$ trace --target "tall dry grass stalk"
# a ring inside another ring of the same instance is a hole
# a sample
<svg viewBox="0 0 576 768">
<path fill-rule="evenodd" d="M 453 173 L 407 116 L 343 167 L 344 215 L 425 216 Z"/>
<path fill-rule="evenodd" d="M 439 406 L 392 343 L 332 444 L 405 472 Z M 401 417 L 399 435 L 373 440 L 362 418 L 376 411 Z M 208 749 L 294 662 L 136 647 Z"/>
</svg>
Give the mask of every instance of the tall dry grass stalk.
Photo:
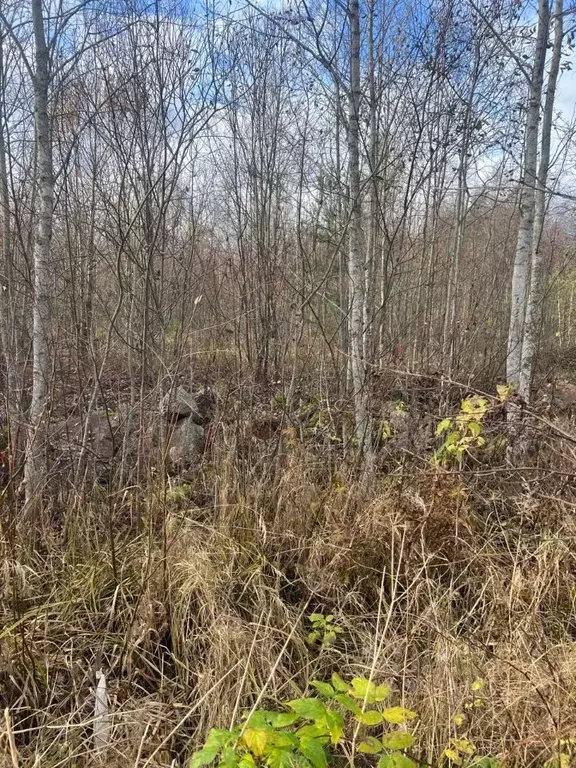
<svg viewBox="0 0 576 768">
<path fill-rule="evenodd" d="M 561 476 L 537 469 L 513 472 L 493 464 L 446 471 L 415 457 L 375 467 L 369 478 L 321 448 L 280 432 L 255 440 L 244 423 L 218 425 L 211 455 L 193 476 L 162 485 L 151 475 L 146 484 L 126 489 L 95 488 L 82 497 L 66 498 L 46 509 L 32 548 L 26 530 L 17 526 L 3 539 L 0 578 L 0 704 L 9 709 L 4 750 L 12 768 L 92 765 L 98 749 L 106 747 L 106 766 L 180 766 L 214 725 L 228 726 L 251 708 L 300 695 L 310 679 L 327 677 L 336 669 L 342 676 L 360 674 L 392 684 L 394 700 L 419 712 L 418 734 L 424 758 L 434 764 L 454 732 L 453 715 L 466 709 L 473 679 L 484 679 L 484 703 L 470 714 L 469 735 L 484 753 L 505 756 L 509 765 L 540 765 L 558 739 L 576 734 L 576 532 L 572 458 L 568 446 L 559 464 L 557 438 L 548 452 Z M 307 640 L 311 612 L 333 613 L 343 632 L 328 648 L 309 647 Z M 98 659 L 106 670 L 109 712 L 94 712 L 93 671 Z M 135 495 L 142 513 L 138 525 L 130 516 Z"/>
</svg>

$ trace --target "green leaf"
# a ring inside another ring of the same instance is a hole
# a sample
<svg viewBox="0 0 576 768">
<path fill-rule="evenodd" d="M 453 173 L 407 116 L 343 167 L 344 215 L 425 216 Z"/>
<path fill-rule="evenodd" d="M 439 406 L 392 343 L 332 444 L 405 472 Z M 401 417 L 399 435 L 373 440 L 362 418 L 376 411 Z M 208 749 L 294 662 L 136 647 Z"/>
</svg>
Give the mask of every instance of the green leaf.
<svg viewBox="0 0 576 768">
<path fill-rule="evenodd" d="M 418 768 L 415 762 L 401 752 L 394 752 L 392 753 L 381 757 L 376 768 Z"/>
<path fill-rule="evenodd" d="M 299 715 L 304 718 L 313 720 L 317 720 L 325 717 L 327 710 L 325 705 L 320 699 L 312 698 L 300 698 L 288 702 L 287 706 Z"/>
<path fill-rule="evenodd" d="M 266 762 L 269 768 L 294 768 L 297 763 L 296 757 L 293 750 L 283 748 L 273 747 L 267 751 Z"/>
<path fill-rule="evenodd" d="M 339 693 L 334 696 L 334 700 L 346 709 L 356 715 L 361 713 L 361 709 L 356 700 L 354 700 L 350 695 Z"/>
<path fill-rule="evenodd" d="M 219 764 L 219 768 L 235 768 L 239 762 L 240 756 L 232 746 L 228 746 L 223 748 Z"/>
<path fill-rule="evenodd" d="M 238 768 L 256 768 L 256 762 L 253 757 L 251 753 L 247 753 L 243 755 L 238 764 Z"/>
<path fill-rule="evenodd" d="M 347 683 L 335 672 L 331 675 L 331 682 L 334 688 L 338 691 L 346 693 L 349 691 L 351 686 Z"/>
<path fill-rule="evenodd" d="M 275 747 L 288 748 L 296 748 L 298 745 L 298 738 L 293 734 L 288 732 L 282 731 L 273 733 L 270 737 L 270 741 Z"/>
<path fill-rule="evenodd" d="M 329 710 L 326 710 L 325 720 L 330 736 L 332 744 L 336 746 L 340 741 L 344 728 L 344 719 L 340 713 Z"/>
<path fill-rule="evenodd" d="M 328 724 L 324 722 L 319 722 L 312 725 L 306 725 L 298 729 L 296 735 L 300 738 L 304 737 L 307 738 L 315 738 L 328 737 L 330 734 L 330 730 Z"/>
<path fill-rule="evenodd" d="M 400 731 L 398 731 L 385 733 L 382 737 L 382 743 L 385 748 L 395 750 L 409 749 L 414 743 L 416 739 L 412 734 Z"/>
<path fill-rule="evenodd" d="M 328 683 L 320 681 L 314 680 L 309 684 L 317 689 L 321 696 L 325 698 L 331 698 L 334 696 L 335 692 L 334 688 Z"/>
<path fill-rule="evenodd" d="M 203 749 L 194 753 L 189 762 L 189 768 L 199 768 L 210 764 L 214 761 L 221 748 L 217 747 L 209 748 L 205 747 Z"/>
<path fill-rule="evenodd" d="M 470 768 L 500 768 L 501 764 L 496 758 L 486 757 L 488 756 L 483 756 L 475 759 L 469 764 Z"/>
<path fill-rule="evenodd" d="M 451 427 L 452 421 L 450 418 L 444 418 L 438 425 L 436 429 L 436 435 L 439 436 L 441 435 Z"/>
<path fill-rule="evenodd" d="M 475 692 L 479 692 L 479 691 L 483 690 L 485 684 L 483 679 L 479 678 L 477 678 L 472 684 L 471 686 L 471 690 Z"/>
<path fill-rule="evenodd" d="M 253 728 L 262 730 L 266 730 L 269 724 L 269 720 L 268 715 L 269 711 L 260 709 L 250 713 L 246 720 L 244 727 L 247 728 Z"/>
<path fill-rule="evenodd" d="M 286 728 L 296 723 L 301 718 L 297 713 L 286 713 L 264 710 L 263 711 L 267 722 L 274 728 Z"/>
<path fill-rule="evenodd" d="M 382 723 L 384 719 L 382 713 L 374 710 L 370 710 L 357 714 L 355 717 L 356 720 L 364 725 L 369 726 L 374 726 L 378 725 Z"/>
<path fill-rule="evenodd" d="M 226 745 L 233 737 L 233 735 L 229 730 L 213 728 L 210 731 L 207 737 L 204 748 L 210 749 L 215 748 L 219 749 Z"/>
<path fill-rule="evenodd" d="M 322 614 L 314 613 L 309 616 L 309 621 L 313 624 L 324 624 L 326 620 L 324 616 Z"/>
<path fill-rule="evenodd" d="M 314 645 L 321 637 L 321 633 L 317 630 L 313 630 L 313 631 L 309 633 L 307 637 L 307 641 L 308 645 Z"/>
<path fill-rule="evenodd" d="M 358 744 L 358 751 L 365 754 L 377 754 L 381 753 L 383 748 L 382 744 L 379 740 L 369 735 L 366 739 Z"/>
<path fill-rule="evenodd" d="M 300 750 L 304 755 L 312 764 L 316 768 L 327 768 L 327 761 L 325 751 L 323 745 L 316 739 L 304 737 L 300 739 Z"/>
<path fill-rule="evenodd" d="M 394 707 L 388 708 L 382 713 L 384 719 L 389 723 L 394 724 L 402 724 L 417 717 L 417 713 L 403 707 L 398 706 Z"/>
</svg>

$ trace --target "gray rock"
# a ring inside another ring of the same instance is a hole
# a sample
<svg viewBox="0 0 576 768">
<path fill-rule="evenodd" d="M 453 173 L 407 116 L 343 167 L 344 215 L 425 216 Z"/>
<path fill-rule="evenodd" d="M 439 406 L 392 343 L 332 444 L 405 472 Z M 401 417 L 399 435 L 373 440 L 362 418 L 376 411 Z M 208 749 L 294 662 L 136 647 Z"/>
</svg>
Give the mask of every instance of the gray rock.
<svg viewBox="0 0 576 768">
<path fill-rule="evenodd" d="M 118 425 L 115 420 L 107 418 L 105 414 L 101 414 L 97 412 L 93 412 L 88 415 L 88 428 L 86 448 L 89 456 L 101 462 L 108 462 L 113 458 L 116 447 Z M 82 449 L 86 420 L 77 417 L 63 420 L 48 425 L 48 440 L 52 448 L 57 454 L 68 455 L 73 459 L 80 455 Z"/>
<path fill-rule="evenodd" d="M 182 467 L 188 467 L 194 464 L 201 458 L 204 449 L 205 431 L 203 427 L 194 421 L 194 414 L 191 415 L 178 421 L 173 428 L 169 443 L 169 455 L 170 459 L 175 466 Z"/>
<path fill-rule="evenodd" d="M 198 424 L 202 419 L 196 398 L 181 385 L 173 392 L 167 392 L 162 400 L 161 407 L 162 414 L 170 420 L 179 419 L 191 416 Z"/>
</svg>

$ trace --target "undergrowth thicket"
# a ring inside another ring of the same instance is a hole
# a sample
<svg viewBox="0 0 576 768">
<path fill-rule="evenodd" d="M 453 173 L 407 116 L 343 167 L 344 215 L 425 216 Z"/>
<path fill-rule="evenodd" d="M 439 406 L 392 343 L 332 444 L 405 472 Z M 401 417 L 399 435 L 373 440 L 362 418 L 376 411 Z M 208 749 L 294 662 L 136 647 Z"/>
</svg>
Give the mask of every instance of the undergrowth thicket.
<svg viewBox="0 0 576 768">
<path fill-rule="evenodd" d="M 387 450 L 388 436 L 365 471 L 337 451 L 322 412 L 315 422 L 281 421 L 266 434 L 256 433 L 256 420 L 245 414 L 217 418 L 204 464 L 186 477 L 167 479 L 154 465 L 145 483 L 119 488 L 97 486 L 80 495 L 67 490 L 45 507 L 42 520 L 29 521 L 4 505 L 0 572 L 0 705 L 5 710 L 0 755 L 1 766 L 87 766 L 97 760 L 92 743 L 95 669 L 106 670 L 110 700 L 111 742 L 104 760 L 106 766 L 181 766 L 194 757 L 208 739 L 219 749 L 233 748 L 241 751 L 233 758 L 228 751 L 218 764 L 231 765 L 238 758 L 244 768 L 266 760 L 281 739 L 314 768 L 322 768 L 325 760 L 344 765 L 353 753 L 355 765 L 404 768 L 461 761 L 465 766 L 486 755 L 493 762 L 480 765 L 537 766 L 571 764 L 571 744 L 576 735 L 576 526 L 573 445 L 567 423 L 561 428 L 540 419 L 539 448 L 529 466 L 512 471 L 503 463 L 499 397 L 438 412 L 428 431 L 428 442 L 417 453 L 398 444 Z M 388 419 L 390 445 L 410 414 L 410 405 Z M 303 710 L 312 700 L 333 713 L 333 725 Z M 471 436 L 469 450 L 447 452 L 446 436 L 457 433 L 449 445 Z M 406 715 L 402 723 L 390 723 L 390 707 Z"/>
</svg>

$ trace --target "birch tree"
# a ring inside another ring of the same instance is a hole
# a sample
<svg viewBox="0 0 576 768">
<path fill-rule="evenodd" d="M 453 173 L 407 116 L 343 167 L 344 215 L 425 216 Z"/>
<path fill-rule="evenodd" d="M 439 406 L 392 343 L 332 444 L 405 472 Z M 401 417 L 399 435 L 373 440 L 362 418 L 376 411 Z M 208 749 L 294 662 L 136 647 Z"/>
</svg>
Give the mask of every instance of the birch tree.
<svg viewBox="0 0 576 768">
<path fill-rule="evenodd" d="M 32 0 L 32 20 L 35 54 L 32 75 L 34 94 L 34 115 L 38 181 L 38 220 L 34 248 L 34 278 L 33 331 L 32 335 L 33 349 L 32 394 L 29 417 L 29 433 L 25 471 L 25 487 L 27 504 L 36 499 L 41 490 L 45 472 L 41 428 L 46 413 L 51 369 L 51 331 L 50 327 L 52 310 L 51 281 L 51 245 L 53 224 L 54 180 L 52 154 L 52 143 L 48 110 L 48 98 L 51 75 L 50 58 L 45 33 L 42 0 Z"/>
<path fill-rule="evenodd" d="M 530 403 L 532 378 L 542 309 L 543 287 L 543 270 L 541 240 L 547 204 L 547 186 L 550 161 L 554 106 L 561 58 L 564 31 L 563 26 L 563 0 L 556 0 L 553 19 L 554 27 L 554 38 L 543 113 L 540 146 L 540 163 L 535 185 L 534 218 L 532 236 L 529 292 L 526 307 L 518 392 L 525 402 Z"/>
<path fill-rule="evenodd" d="M 349 219 L 349 262 L 351 317 L 350 322 L 351 364 L 355 406 L 356 436 L 361 447 L 368 439 L 368 415 L 364 350 L 364 310 L 366 275 L 366 256 L 363 245 L 360 165 L 360 144 L 359 121 L 361 90 L 360 47 L 360 13 L 358 0 L 349 0 L 348 13 L 350 32 L 350 52 L 349 67 L 350 77 L 348 99 L 348 135 Z"/>
<path fill-rule="evenodd" d="M 549 0 L 539 0 L 536 44 L 529 86 L 529 98 L 526 118 L 524 154 L 520 195 L 520 219 L 512 280 L 510 321 L 508 338 L 506 367 L 507 381 L 519 391 L 523 340 L 525 326 L 527 293 L 530 279 L 530 267 L 533 244 L 537 178 L 538 174 L 538 146 L 541 102 L 550 18 Z"/>
<path fill-rule="evenodd" d="M 21 443 L 20 438 L 20 413 L 22 386 L 16 318 L 16 301 L 14 279 L 14 258 L 12 246 L 12 230 L 11 215 L 12 207 L 10 197 L 6 144 L 7 128 L 6 89 L 7 64 L 4 51 L 5 41 L 2 34 L 0 40 L 0 192 L 2 247 L 0 298 L 1 305 L 0 320 L 0 335 L 6 368 L 6 378 L 7 390 L 5 396 L 6 413 L 9 432 L 9 445 L 17 467 L 19 463 Z"/>
</svg>

